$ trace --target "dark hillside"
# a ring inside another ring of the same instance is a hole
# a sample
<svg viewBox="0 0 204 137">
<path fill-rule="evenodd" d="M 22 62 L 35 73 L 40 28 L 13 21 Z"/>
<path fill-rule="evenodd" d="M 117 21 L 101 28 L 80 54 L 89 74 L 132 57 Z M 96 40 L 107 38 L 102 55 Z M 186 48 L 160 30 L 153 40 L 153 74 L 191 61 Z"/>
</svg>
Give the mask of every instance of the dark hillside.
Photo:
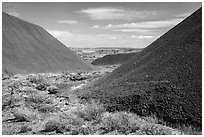
<svg viewBox="0 0 204 137">
<path fill-rule="evenodd" d="M 100 66 L 101 65 L 111 65 L 118 64 L 122 64 L 131 58 L 135 55 L 139 53 L 137 52 L 135 53 L 125 53 L 113 54 L 105 55 L 104 57 L 100 58 L 97 59 L 92 62 L 91 64 Z"/>
<path fill-rule="evenodd" d="M 86 62 L 81 58 L 60 42 L 51 35 L 45 30 L 41 27 L 30 23 L 16 17 L 14 17 L 5 13 L 2 13 L 2 64 L 3 62 L 2 69 L 3 73 L 11 74 L 22 73 L 46 72 L 58 72 L 67 70 L 72 71 L 87 71 L 96 68 L 90 64 Z"/>
<path fill-rule="evenodd" d="M 153 114 L 167 122 L 174 123 L 189 123 L 201 127 L 202 123 L 202 10 L 201 8 L 166 33 L 136 55 L 127 62 L 122 65 L 104 79 L 102 79 L 95 85 L 91 96 L 99 99 L 107 105 L 109 110 L 122 110 L 127 109 L 142 115 L 148 115 Z"/>
</svg>

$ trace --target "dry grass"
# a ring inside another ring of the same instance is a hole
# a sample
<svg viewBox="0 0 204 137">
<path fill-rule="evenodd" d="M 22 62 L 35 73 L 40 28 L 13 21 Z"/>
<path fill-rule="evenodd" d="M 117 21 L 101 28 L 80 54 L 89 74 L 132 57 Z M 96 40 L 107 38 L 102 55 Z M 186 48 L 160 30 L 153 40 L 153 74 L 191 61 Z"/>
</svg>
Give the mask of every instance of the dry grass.
<svg viewBox="0 0 204 137">
<path fill-rule="evenodd" d="M 22 121 L 24 125 L 20 124 L 19 130 L 15 133 L 28 134 L 34 134 L 32 133 L 41 134 L 48 134 L 52 132 L 57 133 L 63 134 L 78 135 L 80 134 L 85 135 L 119 134 L 148 135 L 160 135 L 195 134 L 200 134 L 193 127 L 187 126 L 183 127 L 179 129 L 174 129 L 167 126 L 159 120 L 153 115 L 148 117 L 142 117 L 132 113 L 124 111 L 118 112 L 107 112 L 102 104 L 94 100 L 88 101 L 81 101 L 79 98 L 75 97 L 69 99 L 69 102 L 64 101 L 64 98 L 59 98 L 55 95 L 51 95 L 45 92 L 34 89 L 32 90 L 30 89 L 26 91 L 21 93 L 22 95 L 15 94 L 15 98 L 19 98 L 18 100 L 18 101 L 13 100 L 9 94 L 8 98 L 2 104 L 15 104 L 19 102 L 19 99 L 22 99 L 19 107 L 10 108 L 15 120 L 15 124 L 22 123 Z M 64 105 L 67 109 L 61 109 Z M 65 103 L 70 104 L 66 106 Z"/>
<path fill-rule="evenodd" d="M 32 130 L 32 128 L 28 125 L 24 124 L 26 125 L 22 125 L 20 128 L 19 134 L 20 133 L 26 133 Z"/>
<path fill-rule="evenodd" d="M 69 132 L 69 134 L 108 134 L 112 133 L 117 134 L 130 134 L 153 135 L 177 135 L 182 133 L 177 130 L 167 126 L 158 124 L 158 120 L 154 117 L 141 117 L 135 114 L 127 112 L 116 112 L 112 113 L 106 112 L 102 105 L 101 105 L 97 103 L 92 100 L 90 103 L 82 104 L 77 104 L 74 109 L 69 110 L 65 112 L 61 112 L 57 113 L 46 119 L 42 122 L 44 126 L 44 131 L 49 132 L 47 131 Z"/>
<path fill-rule="evenodd" d="M 105 110 L 103 106 L 98 103 L 97 103 L 93 100 L 91 100 L 91 103 L 87 103 L 84 105 L 79 105 L 77 108 L 76 114 L 81 118 L 82 118 L 86 121 L 90 121 L 94 120 L 95 121 L 99 121 L 101 120 L 101 116 L 104 111 L 105 113 Z"/>
<path fill-rule="evenodd" d="M 14 116 L 16 121 L 22 122 L 23 121 L 27 122 L 32 121 L 36 119 L 38 119 L 38 117 L 37 113 L 30 109 L 24 106 L 19 107 L 15 108 L 12 110 L 13 117 Z"/>
</svg>

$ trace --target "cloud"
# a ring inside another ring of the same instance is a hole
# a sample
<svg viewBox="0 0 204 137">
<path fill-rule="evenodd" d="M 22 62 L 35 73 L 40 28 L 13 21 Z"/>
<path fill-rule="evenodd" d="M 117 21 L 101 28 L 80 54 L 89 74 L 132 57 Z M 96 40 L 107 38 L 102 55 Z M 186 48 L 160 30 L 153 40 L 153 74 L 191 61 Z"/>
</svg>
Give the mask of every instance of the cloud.
<svg viewBox="0 0 204 137">
<path fill-rule="evenodd" d="M 112 31 L 126 32 L 134 32 L 143 33 L 150 32 L 152 30 L 144 29 L 117 29 Z"/>
<path fill-rule="evenodd" d="M 190 12 L 186 12 L 184 13 L 179 14 L 173 16 L 175 17 L 180 18 L 185 18 L 189 16 L 191 16 L 189 15 L 193 13 Z"/>
<path fill-rule="evenodd" d="M 20 15 L 19 13 L 12 11 L 6 11 L 7 14 L 17 17 L 21 16 Z"/>
<path fill-rule="evenodd" d="M 131 28 L 146 29 L 153 29 L 165 27 L 170 27 L 175 25 L 179 23 L 182 19 L 180 18 L 173 18 L 169 20 L 157 21 L 147 21 L 145 22 L 131 23 L 120 24 L 108 26 L 102 27 L 105 29 L 109 29 L 124 28 Z"/>
<path fill-rule="evenodd" d="M 131 35 L 132 40 L 133 39 L 137 38 L 135 39 L 150 39 L 155 38 L 153 36 L 149 35 L 141 35 L 137 36 L 135 35 Z"/>
<path fill-rule="evenodd" d="M 100 26 L 98 25 L 94 25 L 93 28 L 100 28 Z"/>
<path fill-rule="evenodd" d="M 102 7 L 100 8 L 94 8 L 82 9 L 81 11 L 77 11 L 78 13 L 82 13 L 86 14 L 93 20 L 132 20 L 140 18 L 145 18 L 149 16 L 153 16 L 157 14 L 156 13 L 155 11 L 138 11 L 127 9 L 122 8 L 106 7 Z"/>
<path fill-rule="evenodd" d="M 52 30 L 48 30 L 49 33 L 55 37 L 61 39 L 69 37 L 73 35 L 73 34 L 68 31 Z"/>
<path fill-rule="evenodd" d="M 131 37 L 131 35 L 127 34 L 120 33 L 114 34 L 101 33 L 97 34 L 87 33 L 71 33 L 70 31 L 66 30 L 67 31 L 55 30 L 49 30 L 47 31 L 51 34 L 64 44 L 70 47 L 144 47 L 150 44 L 154 39 L 155 38 L 150 39 L 151 36 L 149 35 L 144 35 L 140 36 L 141 35 L 135 35 L 135 38 Z M 141 39 L 142 37 L 143 36 L 143 39 Z M 138 37 L 140 38 L 137 38 Z"/>
<path fill-rule="evenodd" d="M 63 24 L 78 24 L 78 21 L 72 20 L 59 20 L 58 23 Z"/>
<path fill-rule="evenodd" d="M 118 38 L 115 36 L 108 38 L 111 39 L 113 40 Z"/>
<path fill-rule="evenodd" d="M 2 11 L 10 15 L 18 17 L 20 16 L 20 13 L 17 12 L 16 9 L 20 8 L 20 4 L 18 4 L 10 2 L 3 2 L 2 5 Z"/>
<path fill-rule="evenodd" d="M 114 25 L 111 24 L 109 24 L 105 27 L 112 27 Z"/>
<path fill-rule="evenodd" d="M 142 39 L 152 39 L 154 37 L 150 35 L 140 35 L 135 38 Z"/>
</svg>

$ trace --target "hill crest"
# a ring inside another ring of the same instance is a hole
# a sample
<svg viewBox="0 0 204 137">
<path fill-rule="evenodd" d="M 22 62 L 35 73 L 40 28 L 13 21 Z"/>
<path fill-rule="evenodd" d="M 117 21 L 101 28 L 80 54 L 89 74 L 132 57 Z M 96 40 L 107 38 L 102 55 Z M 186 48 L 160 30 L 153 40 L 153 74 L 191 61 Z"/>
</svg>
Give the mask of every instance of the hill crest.
<svg viewBox="0 0 204 137">
<path fill-rule="evenodd" d="M 22 73 L 35 73 L 50 72 L 73 71 L 87 71 L 95 69 L 95 67 L 87 62 L 77 55 L 67 47 L 51 35 L 44 29 L 41 27 L 5 13 L 2 13 L 2 64 L 3 62 L 2 69 L 3 73 L 9 73 L 13 74 Z"/>
</svg>

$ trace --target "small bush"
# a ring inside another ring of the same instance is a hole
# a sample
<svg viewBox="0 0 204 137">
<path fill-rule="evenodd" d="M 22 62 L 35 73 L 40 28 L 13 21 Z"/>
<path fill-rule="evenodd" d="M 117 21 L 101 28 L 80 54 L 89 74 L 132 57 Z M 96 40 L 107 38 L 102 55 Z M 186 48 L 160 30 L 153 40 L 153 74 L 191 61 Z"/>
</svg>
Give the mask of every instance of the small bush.
<svg viewBox="0 0 204 137">
<path fill-rule="evenodd" d="M 22 125 L 20 128 L 19 134 L 20 133 L 26 133 L 32 130 L 32 128 L 28 125 Z"/>
<path fill-rule="evenodd" d="M 87 127 L 83 126 L 78 129 L 79 133 L 79 134 L 88 135 L 93 133 L 92 128 L 91 130 L 91 126 L 85 126 Z"/>
<path fill-rule="evenodd" d="M 69 129 L 71 124 L 72 127 L 79 127 L 83 125 L 84 124 L 84 120 L 81 118 L 76 116 L 75 113 L 71 112 L 73 111 L 69 111 L 67 112 L 59 113 L 58 116 L 60 121 L 64 123 L 64 125 L 68 126 Z"/>
<path fill-rule="evenodd" d="M 173 129 L 169 127 L 163 126 L 165 125 L 153 124 L 146 124 L 146 126 L 145 126 L 140 129 L 141 131 L 142 132 L 147 135 L 179 135 L 182 133 L 177 130 Z"/>
<path fill-rule="evenodd" d="M 44 79 L 42 79 L 44 78 L 39 76 L 33 75 L 29 75 L 31 76 L 28 76 L 27 80 L 32 83 L 37 84 L 42 83 Z"/>
<path fill-rule="evenodd" d="M 141 118 L 144 119 L 146 122 L 151 123 L 155 123 L 155 124 L 159 123 L 159 121 L 155 115 L 150 116 L 146 117 L 148 116 L 144 117 Z"/>
<path fill-rule="evenodd" d="M 46 119 L 42 122 L 44 131 L 47 132 L 55 131 L 60 132 L 67 131 L 71 132 L 75 130 L 77 130 L 78 133 L 79 131 L 79 129 L 84 123 L 83 119 L 81 118 L 76 117 L 76 116 L 71 113 L 66 112 L 64 113 L 60 112 L 56 114 L 54 114 Z"/>
<path fill-rule="evenodd" d="M 37 107 L 38 111 L 42 112 L 43 113 L 53 112 L 57 112 L 57 108 L 51 105 L 43 104 Z"/>
<path fill-rule="evenodd" d="M 30 103 L 41 104 L 52 104 L 53 103 L 52 99 L 45 95 L 40 94 L 37 92 L 30 92 L 32 93 L 28 94 L 28 96 L 25 100 Z"/>
<path fill-rule="evenodd" d="M 105 110 L 103 106 L 98 103 L 97 103 L 93 100 L 92 99 L 91 103 L 88 103 L 84 105 L 78 107 L 77 114 L 80 117 L 87 121 L 89 121 L 93 120 L 97 122 L 98 120 L 98 123 L 101 119 L 101 116 L 104 111 L 105 113 Z"/>
<path fill-rule="evenodd" d="M 60 131 L 62 128 L 63 126 L 64 125 L 60 123 L 60 121 L 53 119 L 51 119 L 47 121 L 44 126 L 44 131 L 47 132 L 56 131 Z"/>
<path fill-rule="evenodd" d="M 3 111 L 5 108 L 9 108 L 13 106 L 18 102 L 19 102 L 19 99 L 17 99 L 12 95 L 5 95 L 7 96 L 3 95 L 2 98 L 2 107 Z"/>
<path fill-rule="evenodd" d="M 105 130 L 106 133 L 116 131 L 119 133 L 126 134 L 132 133 L 146 135 L 177 135 L 182 133 L 179 131 L 163 125 L 158 124 L 154 123 L 157 121 L 156 119 L 151 117 L 149 118 L 140 117 L 135 114 L 124 112 L 107 113 L 109 112 L 105 113 L 104 113 L 102 121 L 102 129 Z"/>
<path fill-rule="evenodd" d="M 20 106 L 22 107 L 14 108 L 12 111 L 12 112 L 14 116 L 16 121 L 23 122 L 23 121 L 28 122 L 32 120 L 37 119 L 38 116 L 37 116 L 35 112 L 32 111 L 26 107 Z"/>
<path fill-rule="evenodd" d="M 176 127 L 185 135 L 202 135 L 202 133 L 201 129 L 199 129 L 193 126 L 189 125 L 180 125 Z"/>
<path fill-rule="evenodd" d="M 47 85 L 45 85 L 41 83 L 42 84 L 38 84 L 36 87 L 37 90 L 44 91 L 47 89 Z"/>
<path fill-rule="evenodd" d="M 49 88 L 48 86 L 48 90 L 49 94 L 54 94 L 58 92 L 57 89 L 58 88 L 54 86 L 50 86 Z"/>
<path fill-rule="evenodd" d="M 117 112 L 115 113 L 107 113 L 103 116 L 102 123 L 105 131 L 108 132 L 116 130 L 124 133 L 127 131 L 130 131 L 130 127 L 129 122 L 130 124 L 129 120 L 129 116 L 126 113 L 122 112 Z"/>
<path fill-rule="evenodd" d="M 36 88 L 39 90 L 43 90 L 47 87 L 50 86 L 50 85 L 44 77 L 39 75 L 38 76 L 34 75 L 35 76 L 32 75 L 28 77 L 27 80 L 32 83 L 36 84 L 38 86 Z"/>
</svg>

